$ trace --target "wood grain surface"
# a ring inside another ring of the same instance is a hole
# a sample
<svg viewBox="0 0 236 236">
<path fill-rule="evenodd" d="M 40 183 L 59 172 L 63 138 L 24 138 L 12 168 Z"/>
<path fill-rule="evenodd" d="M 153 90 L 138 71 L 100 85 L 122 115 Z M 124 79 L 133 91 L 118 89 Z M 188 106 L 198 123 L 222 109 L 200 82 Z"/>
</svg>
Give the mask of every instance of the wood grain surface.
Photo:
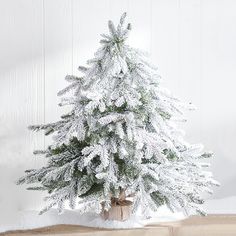
<svg viewBox="0 0 236 236">
<path fill-rule="evenodd" d="M 109 229 L 94 228 L 81 226 L 77 225 L 57 225 L 35 229 L 29 230 L 25 230 L 11 231 L 4 233 L 0 234 L 2 236 L 33 236 L 37 235 L 74 236 L 80 235 L 109 236 L 132 236 L 130 235 L 139 236 L 151 236 L 155 235 L 160 236 L 236 236 L 236 215 L 210 215 L 205 217 L 193 216 L 187 219 L 180 221 L 165 223 L 156 223 L 148 225 L 143 228 L 135 229 L 117 229 L 113 230 Z"/>
</svg>

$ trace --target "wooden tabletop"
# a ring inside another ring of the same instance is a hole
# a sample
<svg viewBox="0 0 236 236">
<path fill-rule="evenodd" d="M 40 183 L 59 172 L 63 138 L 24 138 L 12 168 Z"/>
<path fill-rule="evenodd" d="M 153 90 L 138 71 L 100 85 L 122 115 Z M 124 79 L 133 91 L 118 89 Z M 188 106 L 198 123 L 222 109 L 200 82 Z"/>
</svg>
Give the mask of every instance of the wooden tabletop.
<svg viewBox="0 0 236 236">
<path fill-rule="evenodd" d="M 90 235 L 95 236 L 132 236 L 130 235 L 139 236 L 155 236 L 153 235 L 162 236 L 236 236 L 236 215 L 209 215 L 205 217 L 195 216 L 190 217 L 187 219 L 180 221 L 164 223 L 154 223 L 138 229 L 117 229 L 113 230 L 109 229 L 94 228 L 81 226 L 77 225 L 56 225 L 35 229 L 29 230 L 25 230 L 9 231 L 4 233 L 0 233 L 1 236 L 36 236 L 43 235 L 52 236 L 50 235 L 59 236 L 79 236 L 77 235 L 86 236 Z"/>
</svg>

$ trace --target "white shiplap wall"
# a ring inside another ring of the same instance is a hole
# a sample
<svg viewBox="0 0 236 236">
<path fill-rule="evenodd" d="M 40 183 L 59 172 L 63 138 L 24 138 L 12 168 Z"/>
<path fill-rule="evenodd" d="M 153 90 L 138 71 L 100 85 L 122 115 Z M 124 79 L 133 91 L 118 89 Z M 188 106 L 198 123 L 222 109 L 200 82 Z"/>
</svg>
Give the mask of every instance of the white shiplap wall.
<svg viewBox="0 0 236 236">
<path fill-rule="evenodd" d="M 0 113 L 0 207 L 8 211 L 11 209 L 34 208 L 41 205 L 41 194 L 26 191 L 21 187 L 15 186 L 13 182 L 27 168 L 36 167 L 43 164 L 43 160 L 39 160 L 32 156 L 33 149 L 42 147 L 50 141 L 41 134 L 33 134 L 27 131 L 26 127 L 31 124 L 55 121 L 64 111 L 56 105 L 59 101 L 56 95 L 58 90 L 62 89 L 66 84 L 64 78 L 66 74 L 77 73 L 77 67 L 85 63 L 87 59 L 92 57 L 94 52 L 98 46 L 99 34 L 107 31 L 107 20 L 112 19 L 116 22 L 124 11 L 128 11 L 128 17 L 134 28 L 128 41 L 133 45 L 149 52 L 153 60 L 159 67 L 165 85 L 181 98 L 194 103 L 200 109 L 188 115 L 190 121 L 184 127 L 187 131 L 187 138 L 192 142 L 202 142 L 217 154 L 212 161 L 212 169 L 217 177 L 222 183 L 222 187 L 216 190 L 215 197 L 224 197 L 236 194 L 236 189 L 231 186 L 236 180 L 234 168 L 236 161 L 234 155 L 235 134 L 236 128 L 235 124 L 236 112 L 234 103 L 236 96 L 234 91 L 236 72 L 236 14 L 236 2 L 232 0 L 61 0 L 0 0 Z"/>
</svg>

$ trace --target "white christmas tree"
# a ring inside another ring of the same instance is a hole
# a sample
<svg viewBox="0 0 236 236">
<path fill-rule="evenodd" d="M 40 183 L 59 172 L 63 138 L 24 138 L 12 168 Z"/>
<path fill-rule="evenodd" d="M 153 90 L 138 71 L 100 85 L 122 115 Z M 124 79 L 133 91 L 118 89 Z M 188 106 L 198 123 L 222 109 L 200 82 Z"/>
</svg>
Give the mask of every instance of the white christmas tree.
<svg viewBox="0 0 236 236">
<path fill-rule="evenodd" d="M 194 210 L 199 213 L 205 213 L 199 206 L 203 203 L 202 192 L 212 193 L 211 186 L 219 184 L 212 178 L 212 173 L 203 169 L 209 165 L 200 161 L 213 155 L 202 151 L 202 145 L 186 143 L 183 138 L 183 132 L 175 126 L 177 122 L 183 121 L 182 110 L 191 108 L 191 104 L 182 103 L 161 86 L 157 68 L 150 63 L 145 53 L 131 47 L 125 44 L 132 26 L 124 24 L 126 15 L 124 12 L 117 27 L 109 20 L 109 34 L 102 34 L 101 48 L 95 53 L 95 57 L 87 62 L 88 67 L 78 67 L 83 74 L 79 77 L 69 75 L 65 78 L 71 84 L 57 94 L 61 96 L 73 89 L 73 96 L 62 99 L 61 105 L 71 105 L 71 112 L 62 116 L 58 122 L 42 125 L 30 126 L 29 128 L 34 131 L 45 130 L 45 135 L 53 134 L 53 143 L 44 151 L 35 151 L 35 154 L 44 154 L 48 160 L 46 166 L 38 169 L 27 170 L 26 175 L 19 179 L 18 183 L 36 184 L 28 189 L 48 191 L 48 205 L 42 212 L 46 211 L 55 205 L 61 211 L 68 200 L 72 209 L 78 203 L 82 212 L 92 211 L 97 213 L 110 208 L 113 202 L 120 201 L 132 196 L 132 208 L 135 213 L 140 206 L 144 215 L 148 215 L 150 210 L 155 211 L 164 204 L 174 211 L 181 209 L 188 214 Z"/>
</svg>

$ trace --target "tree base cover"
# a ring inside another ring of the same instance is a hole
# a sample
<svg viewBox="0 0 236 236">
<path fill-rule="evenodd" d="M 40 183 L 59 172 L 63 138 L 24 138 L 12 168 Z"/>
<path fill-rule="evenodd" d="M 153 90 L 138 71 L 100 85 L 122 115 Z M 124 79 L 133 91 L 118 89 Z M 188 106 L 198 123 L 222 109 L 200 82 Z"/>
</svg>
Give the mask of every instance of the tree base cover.
<svg viewBox="0 0 236 236">
<path fill-rule="evenodd" d="M 107 220 L 111 220 L 124 221 L 129 219 L 131 215 L 132 209 L 132 201 L 126 200 L 121 200 L 115 201 L 117 200 L 111 200 L 111 207 L 109 210 L 105 210 L 103 206 L 103 208 L 102 211 L 100 215 L 101 215 L 102 219 Z"/>
</svg>

